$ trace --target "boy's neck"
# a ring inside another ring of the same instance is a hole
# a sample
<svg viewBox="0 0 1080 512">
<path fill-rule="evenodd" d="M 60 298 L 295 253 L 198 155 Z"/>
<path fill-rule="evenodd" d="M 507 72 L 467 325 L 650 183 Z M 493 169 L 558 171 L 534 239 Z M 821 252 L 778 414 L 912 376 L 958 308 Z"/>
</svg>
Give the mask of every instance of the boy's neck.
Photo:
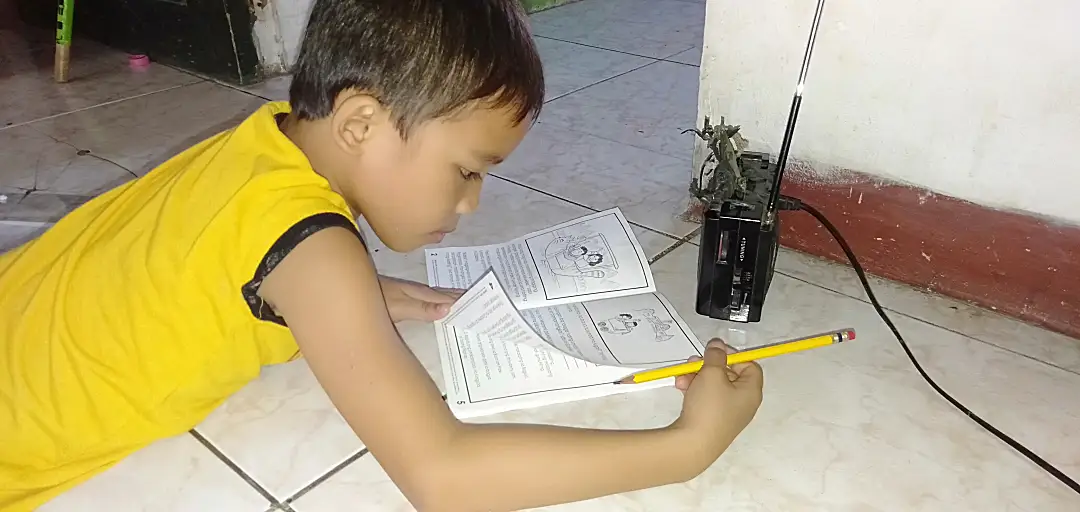
<svg viewBox="0 0 1080 512">
<path fill-rule="evenodd" d="M 338 187 L 333 168 L 327 161 L 325 155 L 329 154 L 331 148 L 324 147 L 328 142 L 328 138 L 319 133 L 327 128 L 322 122 L 301 120 L 294 113 L 290 113 L 278 120 L 278 128 L 307 158 L 314 172 L 328 181 L 332 190 L 345 197 L 343 191 Z M 360 214 L 350 202 L 350 206 L 355 216 Z"/>
<path fill-rule="evenodd" d="M 278 120 L 278 128 L 308 159 L 315 172 L 324 178 L 332 181 L 320 156 L 322 152 L 317 133 L 319 128 L 315 122 L 301 120 L 293 113 L 289 113 Z"/>
</svg>

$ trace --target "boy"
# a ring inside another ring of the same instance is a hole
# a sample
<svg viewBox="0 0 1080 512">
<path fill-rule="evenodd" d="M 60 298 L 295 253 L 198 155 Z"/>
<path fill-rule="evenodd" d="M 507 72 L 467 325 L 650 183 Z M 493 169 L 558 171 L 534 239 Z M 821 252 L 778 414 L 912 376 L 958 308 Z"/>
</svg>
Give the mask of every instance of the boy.
<svg viewBox="0 0 1080 512">
<path fill-rule="evenodd" d="M 676 384 L 686 392 L 682 415 L 671 426 L 648 431 L 603 431 L 524 425 L 470 425 L 454 419 L 427 373 L 400 339 L 393 322 L 407 318 L 438 319 L 453 298 L 420 285 L 379 278 L 353 220 L 361 214 L 388 248 L 403 252 L 439 241 L 476 207 L 484 174 L 516 149 L 541 108 L 544 92 L 541 65 L 518 0 L 315 0 L 287 104 L 269 103 L 236 127 L 187 150 L 140 179 L 114 189 L 72 212 L 39 238 L 0 258 L 0 510 L 29 510 L 154 441 L 190 430 L 229 396 L 258 375 L 260 367 L 303 356 L 341 414 L 408 499 L 420 510 L 507 510 L 572 501 L 685 480 L 708 468 L 752 418 L 761 400 L 761 372 L 755 364 L 726 367 L 722 345 L 711 344 L 701 372 Z"/>
</svg>

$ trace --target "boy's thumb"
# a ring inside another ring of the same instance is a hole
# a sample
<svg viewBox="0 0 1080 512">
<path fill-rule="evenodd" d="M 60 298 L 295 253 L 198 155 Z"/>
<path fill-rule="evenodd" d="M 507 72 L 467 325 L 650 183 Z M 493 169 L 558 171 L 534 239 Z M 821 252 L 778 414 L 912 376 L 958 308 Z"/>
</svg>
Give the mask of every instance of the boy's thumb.
<svg viewBox="0 0 1080 512">
<path fill-rule="evenodd" d="M 442 318 L 449 312 L 450 304 L 430 302 L 428 301 L 418 301 L 420 306 L 422 319 L 423 318 L 430 321 L 438 320 Z"/>
<path fill-rule="evenodd" d="M 725 344 L 718 340 L 713 340 L 707 345 L 703 359 L 705 366 L 726 367 L 728 354 L 732 350 Z"/>
</svg>

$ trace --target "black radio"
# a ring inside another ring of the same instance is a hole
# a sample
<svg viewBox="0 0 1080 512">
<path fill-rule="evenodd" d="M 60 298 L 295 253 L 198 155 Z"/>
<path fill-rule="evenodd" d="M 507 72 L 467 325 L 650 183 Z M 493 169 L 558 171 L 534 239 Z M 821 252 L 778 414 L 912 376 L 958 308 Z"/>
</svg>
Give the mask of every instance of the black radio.
<svg viewBox="0 0 1080 512">
<path fill-rule="evenodd" d="M 776 162 L 771 162 L 768 154 L 745 151 L 746 143 L 739 134 L 739 127 L 726 125 L 722 117 L 719 125 L 712 126 L 707 116 L 701 130 L 690 130 L 703 140 L 709 151 L 696 175 L 691 181 L 690 190 L 696 200 L 700 215 L 691 216 L 702 223 L 698 262 L 698 281 L 696 293 L 696 310 L 699 314 L 713 318 L 738 322 L 760 322 L 767 293 L 772 281 L 779 244 L 779 210 L 799 208 L 799 201 L 781 197 L 780 189 L 802 96 L 811 55 L 821 18 L 824 0 L 818 0 L 817 6 L 782 141 Z"/>
<path fill-rule="evenodd" d="M 740 322 L 756 322 L 760 320 L 766 296 L 772 280 L 779 243 L 779 218 L 767 218 L 766 201 L 748 201 L 732 198 L 708 206 L 703 213 L 698 262 L 698 284 L 696 309 L 699 314 L 714 318 Z M 766 153 L 743 153 L 739 158 L 740 167 L 746 170 L 759 170 L 770 178 L 751 183 L 753 197 L 767 198 L 774 172 Z"/>
</svg>

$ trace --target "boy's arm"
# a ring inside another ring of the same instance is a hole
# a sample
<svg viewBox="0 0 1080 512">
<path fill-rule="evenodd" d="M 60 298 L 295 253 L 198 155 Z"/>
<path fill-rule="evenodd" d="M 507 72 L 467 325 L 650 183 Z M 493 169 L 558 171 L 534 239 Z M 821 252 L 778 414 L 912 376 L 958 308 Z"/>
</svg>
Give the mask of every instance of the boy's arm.
<svg viewBox="0 0 1080 512">
<path fill-rule="evenodd" d="M 647 431 L 603 431 L 527 425 L 472 425 L 459 422 L 452 414 L 428 374 L 400 338 L 386 310 L 374 265 L 360 241 L 344 228 L 329 228 L 313 235 L 297 246 L 264 281 L 260 293 L 289 324 L 311 369 L 341 414 L 413 505 L 422 510 L 507 510 L 567 502 L 688 480 L 707 468 L 743 428 L 689 428 L 678 422 L 671 427 Z"/>
</svg>

